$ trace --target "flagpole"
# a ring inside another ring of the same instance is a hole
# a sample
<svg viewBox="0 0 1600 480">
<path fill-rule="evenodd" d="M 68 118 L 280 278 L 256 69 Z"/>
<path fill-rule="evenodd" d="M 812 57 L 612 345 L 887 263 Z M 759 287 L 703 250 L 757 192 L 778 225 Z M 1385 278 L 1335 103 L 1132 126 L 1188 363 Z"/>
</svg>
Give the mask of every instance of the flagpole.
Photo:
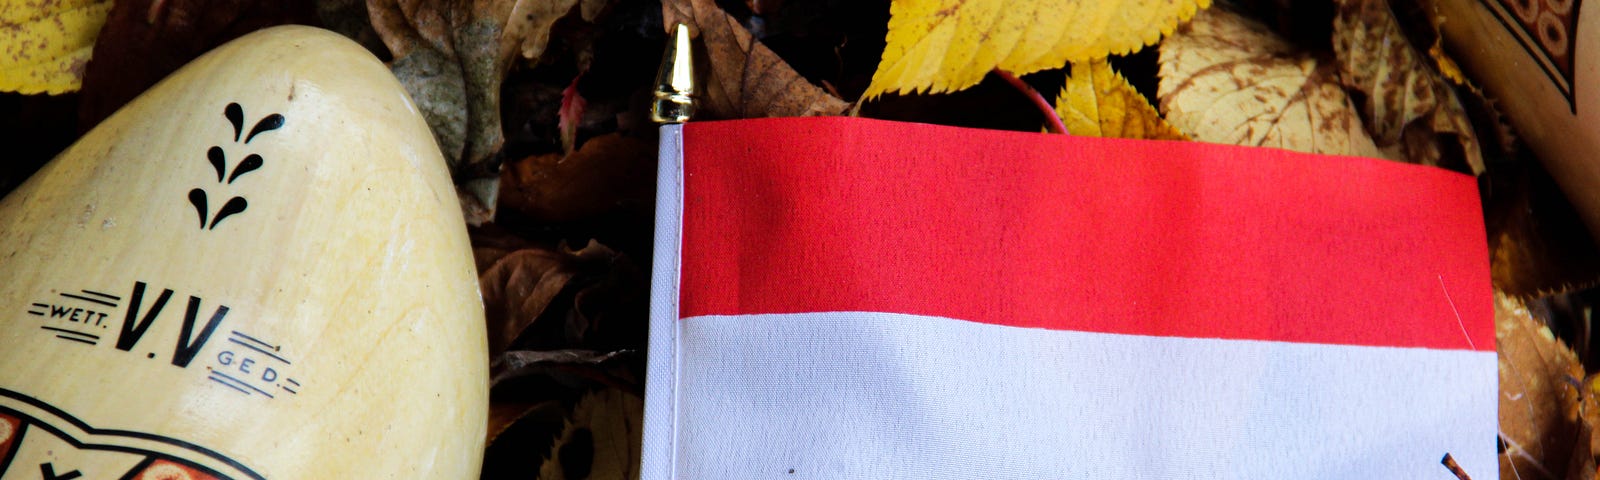
<svg viewBox="0 0 1600 480">
<path fill-rule="evenodd" d="M 665 480 L 676 478 L 677 396 L 678 337 L 677 330 L 679 316 L 678 297 L 681 238 L 683 125 L 695 112 L 695 89 L 689 27 L 681 23 L 674 26 L 658 72 L 650 118 L 660 126 L 656 225 L 652 280 L 644 423 L 642 434 L 640 480 Z"/>
<path fill-rule="evenodd" d="M 674 28 L 657 73 L 651 117 L 654 122 L 665 125 L 683 123 L 689 120 L 695 112 L 693 66 L 689 26 L 678 22 Z"/>
</svg>

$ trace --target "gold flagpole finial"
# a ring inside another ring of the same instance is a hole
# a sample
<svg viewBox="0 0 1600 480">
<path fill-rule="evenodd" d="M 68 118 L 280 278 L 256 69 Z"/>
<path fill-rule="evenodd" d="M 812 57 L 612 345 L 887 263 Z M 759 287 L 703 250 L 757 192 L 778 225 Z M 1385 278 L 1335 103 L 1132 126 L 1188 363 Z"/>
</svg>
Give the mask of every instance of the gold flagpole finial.
<svg viewBox="0 0 1600 480">
<path fill-rule="evenodd" d="M 695 102 L 693 98 L 695 91 L 689 27 L 679 22 L 674 28 L 658 71 L 652 106 L 651 117 L 654 122 L 662 124 L 682 123 L 690 119 L 695 111 Z"/>
</svg>

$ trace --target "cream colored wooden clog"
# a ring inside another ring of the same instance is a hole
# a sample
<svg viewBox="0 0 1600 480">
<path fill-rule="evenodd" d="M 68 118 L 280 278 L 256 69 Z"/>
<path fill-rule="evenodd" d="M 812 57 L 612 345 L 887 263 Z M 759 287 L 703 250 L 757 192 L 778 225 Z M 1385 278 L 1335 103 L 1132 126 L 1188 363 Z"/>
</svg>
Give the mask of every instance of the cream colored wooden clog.
<svg viewBox="0 0 1600 480">
<path fill-rule="evenodd" d="M 1427 11 L 1443 20 L 1441 30 L 1454 56 L 1496 102 L 1496 106 L 1505 113 L 1521 138 L 1532 148 L 1578 210 L 1592 233 L 1600 240 L 1600 4 L 1575 0 L 1426 0 Z"/>
<path fill-rule="evenodd" d="M 55 159 L 0 203 L 0 479 L 288 479 L 343 478 L 452 479 L 478 476 L 487 410 L 486 343 L 476 276 L 457 198 L 435 140 L 401 86 L 375 57 L 342 36 L 308 27 L 279 27 L 248 35 L 197 59 L 125 107 Z"/>
</svg>

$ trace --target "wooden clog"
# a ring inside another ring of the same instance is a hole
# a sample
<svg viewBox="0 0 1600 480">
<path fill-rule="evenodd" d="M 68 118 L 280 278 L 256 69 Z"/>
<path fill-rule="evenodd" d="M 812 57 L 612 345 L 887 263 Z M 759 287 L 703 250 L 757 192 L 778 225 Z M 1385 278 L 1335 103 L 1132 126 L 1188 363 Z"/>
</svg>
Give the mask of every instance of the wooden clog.
<svg viewBox="0 0 1600 480">
<path fill-rule="evenodd" d="M 1455 57 L 1507 116 L 1522 141 L 1526 141 L 1571 200 L 1594 236 L 1600 240 L 1600 131 L 1600 5 L 1573 0 L 1430 0 L 1423 2 L 1436 18 L 1443 18 L 1441 30 Z"/>
<path fill-rule="evenodd" d="M 307 27 L 277 27 L 245 36 L 197 59 L 116 113 L 0 202 L 0 478 L 164 479 L 467 478 L 479 475 L 487 411 L 486 342 L 473 262 L 456 195 L 435 141 L 411 99 L 379 60 L 343 36 Z"/>
</svg>

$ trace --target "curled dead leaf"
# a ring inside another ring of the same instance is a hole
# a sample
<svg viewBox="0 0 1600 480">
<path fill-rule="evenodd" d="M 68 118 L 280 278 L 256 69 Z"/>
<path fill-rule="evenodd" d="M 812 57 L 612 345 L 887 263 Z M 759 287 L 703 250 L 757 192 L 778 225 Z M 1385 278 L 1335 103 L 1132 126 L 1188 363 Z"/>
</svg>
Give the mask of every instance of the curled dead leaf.
<svg viewBox="0 0 1600 480">
<path fill-rule="evenodd" d="M 1333 44 L 1342 83 L 1347 87 L 1362 94 L 1361 110 L 1369 130 L 1381 148 L 1398 147 L 1400 159 L 1414 163 L 1447 167 L 1478 174 L 1484 171 L 1483 154 L 1470 118 L 1454 91 L 1406 37 L 1386 0 L 1341 0 L 1334 22 Z"/>
<path fill-rule="evenodd" d="M 1376 157 L 1380 153 L 1363 127 L 1353 105 L 1328 68 L 1319 65 L 1313 54 L 1299 51 L 1255 21 L 1221 9 L 1203 11 L 1161 44 L 1158 97 L 1167 121 L 1194 140 L 1215 143 L 1274 147 L 1314 153 Z"/>
<path fill-rule="evenodd" d="M 718 7 L 713 0 L 663 0 L 664 26 L 668 28 L 679 23 L 687 23 L 698 37 L 706 55 L 703 64 L 708 66 L 699 76 L 702 95 L 696 111 L 703 116 L 722 119 L 823 115 L 838 115 L 850 105 L 809 82 L 775 53 L 757 40 L 738 21 Z"/>
<path fill-rule="evenodd" d="M 1589 441 L 1579 442 L 1583 427 L 1577 416 L 1580 398 L 1578 386 L 1585 373 L 1576 355 L 1533 316 L 1528 307 L 1515 299 L 1497 292 L 1495 300 L 1496 334 L 1500 384 L 1499 418 L 1501 439 L 1506 447 L 1500 459 L 1502 478 L 1563 478 L 1568 474 L 1573 456 L 1575 444 L 1589 449 Z"/>
<path fill-rule="evenodd" d="M 1183 134 L 1166 122 L 1147 100 L 1103 59 L 1072 65 L 1072 71 L 1056 100 L 1056 110 L 1071 134 L 1082 136 L 1172 140 L 1189 140 Z"/>
</svg>

